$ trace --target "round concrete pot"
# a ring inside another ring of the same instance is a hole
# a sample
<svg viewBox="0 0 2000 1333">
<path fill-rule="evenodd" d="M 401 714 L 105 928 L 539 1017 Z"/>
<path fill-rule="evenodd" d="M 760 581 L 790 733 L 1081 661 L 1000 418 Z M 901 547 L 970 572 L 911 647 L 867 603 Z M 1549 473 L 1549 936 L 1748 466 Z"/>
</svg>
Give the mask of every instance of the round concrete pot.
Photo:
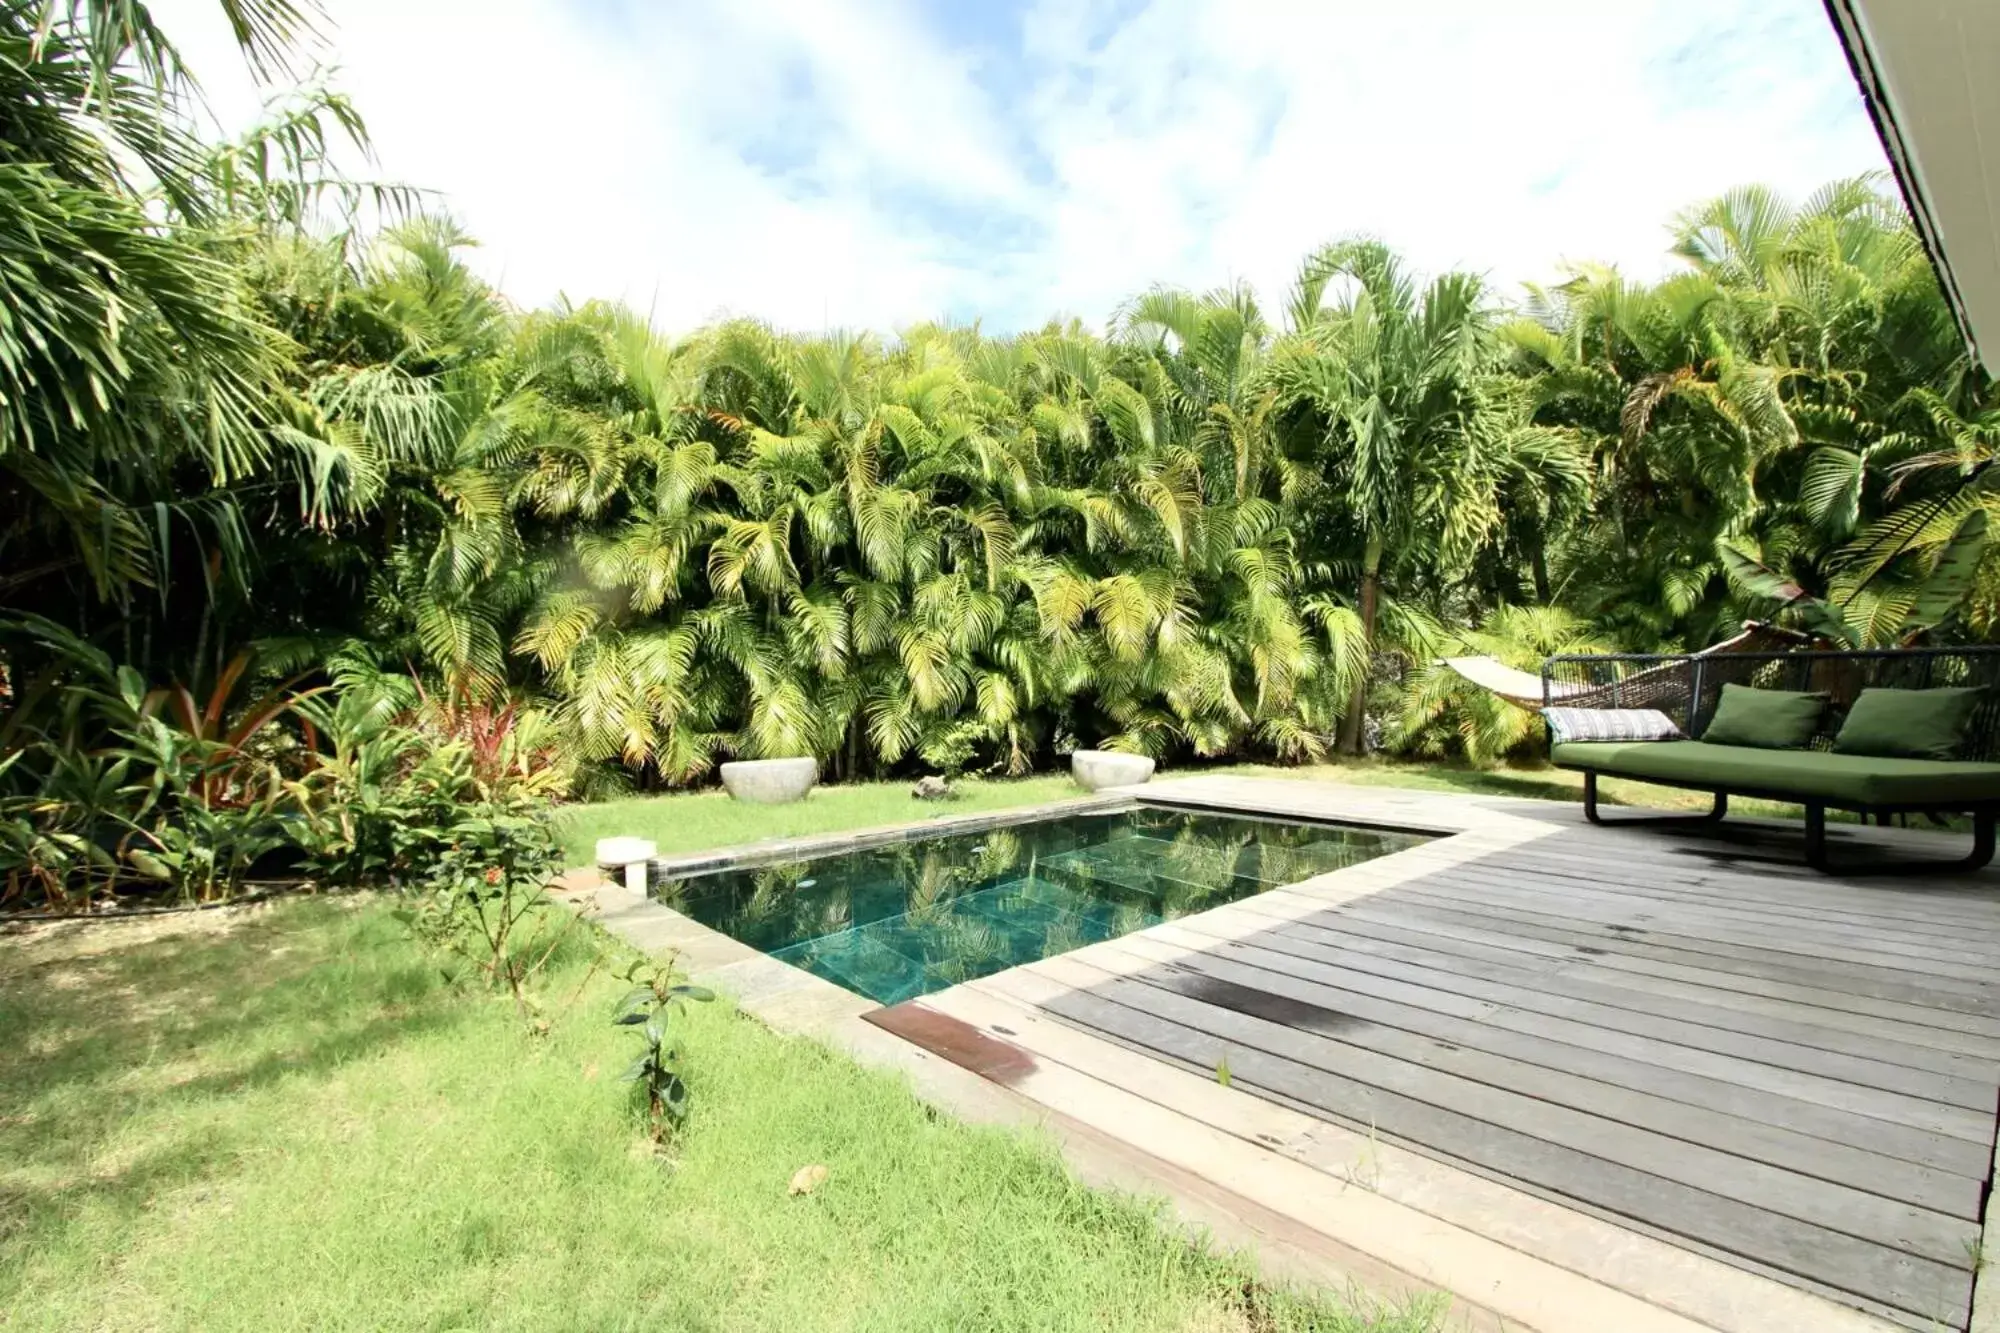
<svg viewBox="0 0 2000 1333">
<path fill-rule="evenodd" d="M 725 762 L 720 771 L 723 784 L 732 797 L 741 801 L 762 804 L 785 804 L 803 799 L 817 781 L 817 761 L 810 757 L 801 757 Z"/>
<path fill-rule="evenodd" d="M 1081 787 L 1094 791 L 1110 787 L 1143 784 L 1153 776 L 1156 761 L 1149 757 L 1110 751 L 1080 750 L 1073 753 L 1071 760 L 1072 776 Z"/>
</svg>

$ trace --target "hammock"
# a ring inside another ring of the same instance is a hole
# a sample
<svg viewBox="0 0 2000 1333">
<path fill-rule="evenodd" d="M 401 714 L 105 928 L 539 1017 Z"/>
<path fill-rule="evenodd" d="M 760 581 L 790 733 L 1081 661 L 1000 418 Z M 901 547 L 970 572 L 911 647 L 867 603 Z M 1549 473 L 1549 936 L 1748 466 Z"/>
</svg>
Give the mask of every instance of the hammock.
<svg viewBox="0 0 2000 1333">
<path fill-rule="evenodd" d="M 1679 662 L 1639 671 L 1616 682 L 1594 683 L 1548 681 L 1546 704 L 1582 707 L 1615 706 L 1641 706 L 1653 682 L 1664 684 L 1669 677 L 1679 680 Z M 1440 663 L 1475 685 L 1520 708 L 1537 712 L 1545 706 L 1544 679 L 1538 674 L 1513 668 L 1489 656 L 1445 658 Z M 1810 643 L 1810 636 L 1753 620 L 1736 636 L 1692 654 L 1695 658 L 1734 653 L 1785 651 Z"/>
</svg>

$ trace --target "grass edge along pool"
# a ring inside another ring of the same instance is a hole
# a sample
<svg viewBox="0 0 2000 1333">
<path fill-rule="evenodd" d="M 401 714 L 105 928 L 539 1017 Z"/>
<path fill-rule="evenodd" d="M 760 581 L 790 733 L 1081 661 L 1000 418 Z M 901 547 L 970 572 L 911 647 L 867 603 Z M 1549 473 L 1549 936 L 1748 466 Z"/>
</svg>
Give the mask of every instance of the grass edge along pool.
<svg viewBox="0 0 2000 1333">
<path fill-rule="evenodd" d="M 656 883 L 653 896 L 696 922 L 886 1006 L 1419 845 L 1431 835 L 1357 825 L 1138 803 L 1127 807 L 1036 816 L 960 831 L 918 832 L 892 841 L 761 863 L 704 869 Z"/>
</svg>

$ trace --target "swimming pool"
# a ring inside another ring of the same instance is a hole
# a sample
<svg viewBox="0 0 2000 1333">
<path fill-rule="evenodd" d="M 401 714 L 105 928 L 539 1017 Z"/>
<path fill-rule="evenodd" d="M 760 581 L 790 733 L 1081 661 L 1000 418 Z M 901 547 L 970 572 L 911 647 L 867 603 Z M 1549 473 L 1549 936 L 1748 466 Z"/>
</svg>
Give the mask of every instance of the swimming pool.
<svg viewBox="0 0 2000 1333">
<path fill-rule="evenodd" d="M 1128 809 L 1051 817 L 909 840 L 782 863 L 716 871 L 660 882 L 653 891 L 661 901 L 704 925 L 882 1004 L 891 1004 L 1426 842 L 1423 834 L 1138 805 Z"/>
</svg>

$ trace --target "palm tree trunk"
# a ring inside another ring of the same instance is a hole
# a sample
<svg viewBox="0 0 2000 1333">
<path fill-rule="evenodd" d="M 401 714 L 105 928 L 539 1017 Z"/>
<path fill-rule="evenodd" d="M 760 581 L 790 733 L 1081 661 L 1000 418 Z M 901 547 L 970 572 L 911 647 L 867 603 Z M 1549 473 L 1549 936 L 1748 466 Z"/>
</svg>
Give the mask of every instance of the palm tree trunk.
<svg viewBox="0 0 2000 1333">
<path fill-rule="evenodd" d="M 1535 596 L 1538 604 L 1545 606 L 1549 605 L 1551 596 L 1545 544 L 1539 534 L 1534 540 L 1531 551 L 1531 569 Z"/>
<path fill-rule="evenodd" d="M 1365 549 L 1359 611 L 1367 662 L 1354 689 L 1340 735 L 1340 750 L 1351 755 L 1361 754 L 1367 695 L 1372 666 L 1379 597 L 1379 574 L 1382 552 L 1382 541 L 1379 534 L 1370 532 Z"/>
</svg>

